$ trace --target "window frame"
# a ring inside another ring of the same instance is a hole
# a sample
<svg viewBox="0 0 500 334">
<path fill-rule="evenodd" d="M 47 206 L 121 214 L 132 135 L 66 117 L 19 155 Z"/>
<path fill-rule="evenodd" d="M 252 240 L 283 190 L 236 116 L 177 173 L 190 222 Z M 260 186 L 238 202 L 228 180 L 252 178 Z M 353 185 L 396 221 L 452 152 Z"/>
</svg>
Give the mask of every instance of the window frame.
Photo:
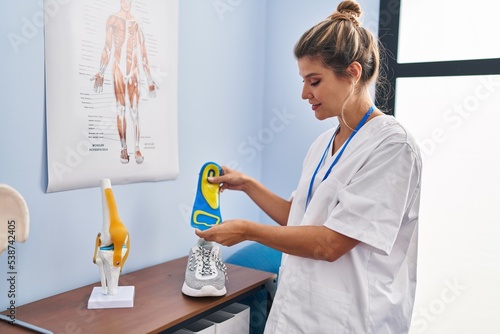
<svg viewBox="0 0 500 334">
<path fill-rule="evenodd" d="M 387 114 L 392 115 L 396 115 L 395 106 L 395 100 L 397 87 L 396 82 L 398 78 L 413 77 L 413 78 L 426 77 L 449 76 L 484 75 L 489 75 L 500 74 L 500 58 L 461 60 L 440 61 L 405 63 L 398 63 L 399 32 L 400 20 L 401 0 L 380 0 L 378 35 L 384 55 L 383 59 L 385 70 L 382 74 L 385 75 L 386 84 L 383 88 L 381 83 L 377 83 L 377 87 L 375 97 L 376 105 L 384 106 Z"/>
</svg>

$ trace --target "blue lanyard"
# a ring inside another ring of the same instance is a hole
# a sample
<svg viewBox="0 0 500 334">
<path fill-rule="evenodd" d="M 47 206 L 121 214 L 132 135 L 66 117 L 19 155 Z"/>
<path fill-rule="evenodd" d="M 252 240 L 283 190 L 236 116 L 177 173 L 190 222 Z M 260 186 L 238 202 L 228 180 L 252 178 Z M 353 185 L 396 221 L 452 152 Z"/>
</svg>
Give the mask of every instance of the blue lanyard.
<svg viewBox="0 0 500 334">
<path fill-rule="evenodd" d="M 373 104 L 365 114 L 355 129 L 348 138 L 347 140 L 338 153 L 336 157 L 327 171 L 321 182 L 323 182 L 329 175 L 332 169 L 336 164 L 342 155 L 345 149 L 351 140 L 354 136 L 365 123 L 376 107 Z M 318 172 L 327 154 L 335 136 L 336 131 L 335 131 L 326 148 L 323 155 L 316 168 L 311 179 L 308 191 L 306 202 L 306 209 L 311 198 L 312 190 L 315 179 Z"/>
</svg>

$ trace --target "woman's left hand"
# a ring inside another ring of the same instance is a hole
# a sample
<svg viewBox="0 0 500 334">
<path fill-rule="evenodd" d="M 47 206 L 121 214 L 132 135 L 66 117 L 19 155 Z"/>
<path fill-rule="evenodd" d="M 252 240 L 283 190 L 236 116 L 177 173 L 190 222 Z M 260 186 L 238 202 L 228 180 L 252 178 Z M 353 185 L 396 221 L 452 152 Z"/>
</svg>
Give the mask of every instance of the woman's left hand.
<svg viewBox="0 0 500 334">
<path fill-rule="evenodd" d="M 246 240 L 245 236 L 246 226 L 247 222 L 243 220 L 237 219 L 232 220 L 228 220 L 218 225 L 213 226 L 208 229 L 204 231 L 197 229 L 195 231 L 196 235 L 208 241 L 213 241 L 225 246 L 232 246 Z"/>
</svg>

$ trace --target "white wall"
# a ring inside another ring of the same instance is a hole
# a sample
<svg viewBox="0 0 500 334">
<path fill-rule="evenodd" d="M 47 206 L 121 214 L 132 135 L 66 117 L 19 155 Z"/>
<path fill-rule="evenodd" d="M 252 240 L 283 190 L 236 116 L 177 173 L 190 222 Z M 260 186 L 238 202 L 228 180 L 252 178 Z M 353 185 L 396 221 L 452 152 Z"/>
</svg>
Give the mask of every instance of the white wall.
<svg viewBox="0 0 500 334">
<path fill-rule="evenodd" d="M 311 113 L 308 104 L 300 99 L 301 81 L 293 56 L 293 46 L 302 33 L 334 10 L 338 1 L 266 0 L 180 0 L 179 35 L 179 131 L 180 175 L 173 181 L 113 186 L 121 217 L 130 231 L 132 242 L 130 256 L 124 268 L 125 273 L 186 255 L 196 238 L 189 224 L 189 215 L 194 197 L 198 173 L 202 164 L 210 160 L 235 167 L 259 179 L 280 195 L 288 196 L 297 183 L 303 158 L 310 143 L 320 132 L 333 125 L 332 121 L 319 123 Z M 19 305 L 98 281 L 98 269 L 92 262 L 94 242 L 102 222 L 101 200 L 98 188 L 77 190 L 48 194 L 44 192 L 47 182 L 44 92 L 44 33 L 40 27 L 16 53 L 6 36 L 11 32 L 22 36 L 25 21 L 32 22 L 42 11 L 39 0 L 0 0 L 0 99 L 3 103 L 0 113 L 0 181 L 17 189 L 26 199 L 31 213 L 31 235 L 26 243 L 17 245 L 18 274 L 17 301 Z M 221 200 L 223 219 L 240 217 L 269 222 L 246 197 L 237 192 L 225 192 Z M 376 32 L 378 13 L 378 2 L 360 1 L 366 12 L 365 23 Z M 0 259 L 0 309 L 7 308 L 6 255 Z M 237 246 L 223 250 L 225 257 L 237 250 Z"/>
</svg>

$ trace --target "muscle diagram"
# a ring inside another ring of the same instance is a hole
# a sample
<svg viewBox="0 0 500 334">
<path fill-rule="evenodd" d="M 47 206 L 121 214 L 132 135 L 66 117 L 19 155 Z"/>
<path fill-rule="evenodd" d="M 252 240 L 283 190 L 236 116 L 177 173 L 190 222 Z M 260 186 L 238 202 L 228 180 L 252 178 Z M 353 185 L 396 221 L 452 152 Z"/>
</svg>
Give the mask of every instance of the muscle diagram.
<svg viewBox="0 0 500 334">
<path fill-rule="evenodd" d="M 102 52 L 99 72 L 90 80 L 94 80 L 94 92 L 99 93 L 103 92 L 104 74 L 109 64 L 111 65 L 113 86 L 116 103 L 118 133 L 121 145 L 120 159 L 123 164 L 129 163 L 129 154 L 127 146 L 127 123 L 126 114 L 128 114 L 132 123 L 134 138 L 134 149 L 133 153 L 137 164 L 141 164 L 144 160 L 140 147 L 140 120 L 139 116 L 140 80 L 140 73 L 139 69 L 141 65 L 146 76 L 150 97 L 156 97 L 157 86 L 152 78 L 148 60 L 144 34 L 138 22 L 131 12 L 132 0 L 120 0 L 121 7 L 120 11 L 109 16 L 106 23 L 106 32 L 105 45 Z"/>
</svg>

